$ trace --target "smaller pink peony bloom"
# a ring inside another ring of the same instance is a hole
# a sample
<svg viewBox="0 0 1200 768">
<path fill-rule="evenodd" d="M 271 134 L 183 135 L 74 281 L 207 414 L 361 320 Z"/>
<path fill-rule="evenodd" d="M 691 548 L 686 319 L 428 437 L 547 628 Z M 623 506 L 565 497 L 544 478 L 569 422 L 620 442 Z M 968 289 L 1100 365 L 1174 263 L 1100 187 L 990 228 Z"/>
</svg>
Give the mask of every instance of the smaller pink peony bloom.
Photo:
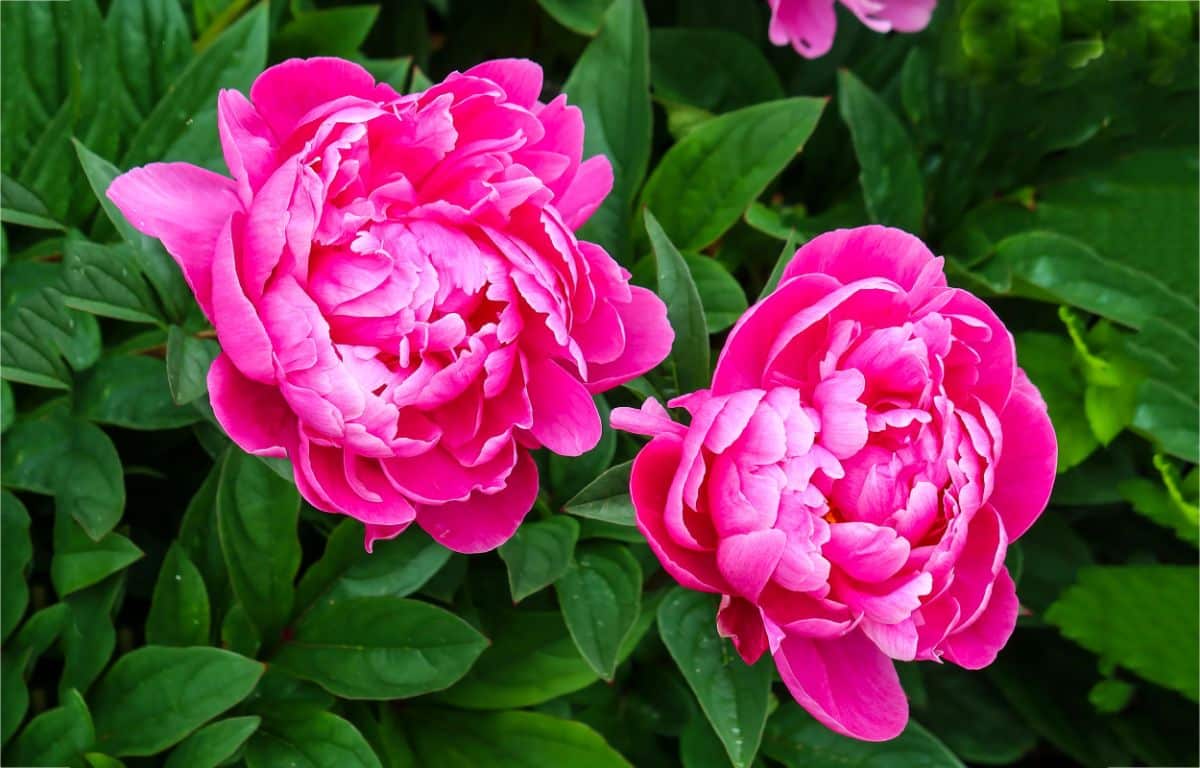
<svg viewBox="0 0 1200 768">
<path fill-rule="evenodd" d="M 772 43 L 779 46 L 790 44 L 801 55 L 807 58 L 817 58 L 827 53 L 832 46 L 837 24 L 834 0 L 767 0 L 772 12 L 768 35 Z M 892 31 L 907 33 L 920 31 L 928 24 L 938 0 L 838 0 L 865 25 L 876 32 L 885 33 Z"/>
<path fill-rule="evenodd" d="M 814 717 L 839 733 L 866 740 L 889 740 L 904 729 L 909 710 L 892 661 L 947 660 L 973 670 L 991 663 L 1014 629 L 1019 605 L 1004 562 L 1007 546 L 1027 530 L 1047 504 L 1056 468 L 1056 441 L 1043 400 L 1016 363 L 1012 337 L 988 306 L 966 291 L 948 288 L 941 264 L 919 239 L 899 230 L 873 226 L 827 233 L 804 245 L 789 263 L 776 290 L 744 314 L 731 333 L 716 366 L 712 387 L 671 401 L 692 415 L 685 428 L 656 401 L 612 412 L 614 427 L 653 437 L 635 460 L 630 484 L 639 527 L 666 570 L 685 587 L 723 595 L 716 626 L 750 664 L 769 651 L 791 693 Z"/>
<path fill-rule="evenodd" d="M 582 160 L 584 126 L 581 113 L 561 96 L 543 104 L 541 67 L 526 60 L 491 60 L 418 93 L 402 96 L 351 61 L 319 58 L 287 61 L 262 73 L 247 98 L 234 90 L 220 93 L 217 125 L 231 179 L 184 163 L 158 163 L 130 171 L 113 181 L 107 194 L 139 231 L 160 239 L 179 264 L 202 309 L 215 328 L 222 348 L 207 377 L 214 413 L 233 441 L 252 454 L 290 458 L 299 490 L 314 507 L 362 520 L 368 541 L 395 536 L 415 521 L 445 546 L 460 552 L 489 551 L 510 537 L 535 501 L 539 480 L 529 449 L 543 446 L 563 455 L 579 455 L 599 441 L 601 424 L 592 396 L 653 368 L 667 355 L 673 339 L 663 303 L 649 291 L 629 285 L 629 275 L 604 250 L 573 235 L 612 188 L 611 166 L 603 156 Z"/>
</svg>

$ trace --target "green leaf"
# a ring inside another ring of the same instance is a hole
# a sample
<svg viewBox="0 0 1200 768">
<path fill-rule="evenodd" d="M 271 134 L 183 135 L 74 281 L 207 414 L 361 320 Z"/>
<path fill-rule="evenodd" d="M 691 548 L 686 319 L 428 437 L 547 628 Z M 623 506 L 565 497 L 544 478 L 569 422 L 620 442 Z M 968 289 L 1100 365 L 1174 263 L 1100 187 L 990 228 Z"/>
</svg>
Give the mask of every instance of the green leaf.
<svg viewBox="0 0 1200 768">
<path fill-rule="evenodd" d="M 86 704 L 78 691 L 73 689 L 68 691 L 60 706 L 46 711 L 31 720 L 15 741 L 8 755 L 14 765 L 65 765 L 75 763 L 92 744 L 95 736 L 92 719 Z"/>
<path fill-rule="evenodd" d="M 684 259 L 691 274 L 703 307 L 709 334 L 718 333 L 731 327 L 747 309 L 748 305 L 745 293 L 738 282 L 721 263 L 712 257 L 696 254 L 684 254 Z"/>
<path fill-rule="evenodd" d="M 430 708 L 418 708 L 405 712 L 404 719 L 414 751 L 420 765 L 436 765 L 440 768 L 474 768 L 485 765 L 498 768 L 629 768 L 630 764 L 599 735 L 584 724 L 531 712 L 472 713 Z"/>
<path fill-rule="evenodd" d="M 592 36 L 598 32 L 604 22 L 605 12 L 612 3 L 612 0 L 537 0 L 547 14 L 565 27 L 581 35 Z"/>
<path fill-rule="evenodd" d="M 145 634 L 147 644 L 180 646 L 203 645 L 208 644 L 211 618 L 209 601 L 203 578 L 180 544 L 176 542 L 171 545 L 164 559 L 156 582 L 146 623 Z"/>
<path fill-rule="evenodd" d="M 0 586 L 3 590 L 0 606 L 0 639 L 6 640 L 21 620 L 28 604 L 29 592 L 26 580 L 26 572 L 33 559 L 29 514 L 22 502 L 8 491 L 0 491 L 0 572 Z"/>
<path fill-rule="evenodd" d="M 146 646 L 121 656 L 98 684 L 92 696 L 98 748 L 114 756 L 139 756 L 155 754 L 177 743 L 205 722 L 234 706 L 249 694 L 265 670 L 262 664 L 234 653 L 210 647 L 177 648 Z"/>
<path fill-rule="evenodd" d="M 0 435 L 7 431 L 14 421 L 16 417 L 16 408 L 11 385 L 6 381 L 0 381 Z"/>
<path fill-rule="evenodd" d="M 294 593 L 293 582 L 300 563 L 301 553 L 297 532 L 300 498 L 295 486 L 279 477 L 256 458 L 235 449 L 228 452 L 222 464 L 216 504 L 219 538 L 233 591 L 265 641 L 272 642 L 291 614 Z"/>
<path fill-rule="evenodd" d="M 669 359 L 673 363 L 678 393 L 685 393 L 708 387 L 710 380 L 708 329 L 697 289 L 686 263 L 649 208 L 644 211 L 646 228 L 655 257 L 658 293 L 667 306 L 669 323 L 676 334 Z"/>
<path fill-rule="evenodd" d="M 333 696 L 315 684 L 297 679 L 282 669 L 270 665 L 256 688 L 241 707 L 251 713 L 260 715 L 266 719 L 299 719 L 318 712 L 329 710 L 334 706 L 335 700 Z"/>
<path fill-rule="evenodd" d="M 511 538 L 498 548 L 498 554 L 505 563 L 513 601 L 518 602 L 535 593 L 559 579 L 568 569 L 579 533 L 578 522 L 566 516 L 558 515 L 547 519 L 521 525 Z"/>
<path fill-rule="evenodd" d="M 921 233 L 925 206 L 923 182 L 912 143 L 901 123 L 884 102 L 847 69 L 838 72 L 838 98 L 841 117 L 849 128 L 860 167 L 860 179 L 867 210 L 873 222 L 898 227 L 912 233 Z"/>
<path fill-rule="evenodd" d="M 167 371 L 163 360 L 148 356 L 130 355 L 103 358 L 81 378 L 77 391 L 77 406 L 86 417 L 97 422 L 131 429 L 158 430 L 176 428 L 200 421 L 202 416 L 196 409 L 178 406 L 172 398 L 168 385 Z"/>
<path fill-rule="evenodd" d="M 921 717 L 954 754 L 973 763 L 992 765 L 1005 765 L 1016 762 L 1037 746 L 1037 736 L 1007 705 L 1003 698 L 983 676 L 946 664 L 933 669 L 926 669 L 923 679 L 928 695 L 926 704 L 919 713 Z"/>
<path fill-rule="evenodd" d="M 290 638 L 273 658 L 273 663 L 298 677 L 313 681 L 342 698 L 387 699 L 406 698 L 445 688 L 463 676 L 487 644 L 485 638 L 456 616 L 424 602 L 391 597 L 359 597 L 340 599 L 325 597 L 295 624 Z"/>
<path fill-rule="evenodd" d="M 488 631 L 492 643 L 483 653 L 467 675 L 453 687 L 438 695 L 439 699 L 454 706 L 472 709 L 503 709 L 533 706 L 584 688 L 597 680 L 598 676 L 580 655 L 558 611 L 539 612 L 518 611 L 512 613 L 502 625 Z"/>
<path fill-rule="evenodd" d="M 575 561 L 556 583 L 556 591 L 568 630 L 585 660 L 606 680 L 612 681 L 623 642 L 632 629 L 639 615 L 641 603 L 642 573 L 639 564 L 626 547 L 616 543 L 596 542 L 582 545 L 577 552 Z"/>
<path fill-rule="evenodd" d="M 0 222 L 40 229 L 65 230 L 62 224 L 54 220 L 44 204 L 35 194 L 7 175 L 0 173 Z"/>
<path fill-rule="evenodd" d="M 220 634 L 221 644 L 228 649 L 245 656 L 256 657 L 262 645 L 262 635 L 240 601 L 235 601 L 226 613 L 221 625 Z"/>
<path fill-rule="evenodd" d="M 1200 544 L 1200 529 L 1197 524 L 1200 514 L 1196 502 L 1185 499 L 1178 484 L 1173 466 L 1163 455 L 1156 455 L 1153 462 L 1160 472 L 1163 482 L 1158 483 L 1141 476 L 1129 478 L 1119 483 L 1118 489 L 1122 497 L 1131 503 L 1135 510 L 1159 524 L 1173 529 L 1179 538 L 1193 544 Z"/>
<path fill-rule="evenodd" d="M 601 31 L 583 52 L 563 87 L 571 103 L 582 110 L 585 124 L 584 156 L 604 155 L 612 164 L 614 181 L 611 192 L 578 233 L 581 239 L 597 242 L 622 263 L 631 263 L 630 218 L 635 197 L 645 175 L 650 156 L 652 135 L 652 110 L 649 91 L 650 70 L 647 19 L 641 0 L 614 0 L 608 8 Z"/>
<path fill-rule="evenodd" d="M 363 544 L 363 527 L 357 520 L 345 520 L 329 535 L 323 557 L 307 569 L 297 588 L 296 603 L 297 607 L 309 607 L 321 601 L 380 596 L 404 597 L 418 590 L 449 560 L 451 552 L 437 543 L 423 531 L 414 526 L 397 538 L 373 542 L 373 551 L 367 552 Z"/>
<path fill-rule="evenodd" d="M 93 540 L 98 541 L 114 527 L 121 517 L 125 501 L 125 492 L 119 455 L 107 435 L 95 426 L 71 415 L 60 402 L 17 421 L 4 436 L 4 449 L 0 455 L 0 468 L 7 486 L 55 496 L 57 508 L 74 517 Z"/>
<path fill-rule="evenodd" d="M 1062 473 L 1081 463 L 1099 447 L 1099 443 L 1088 422 L 1084 409 L 1084 379 L 1076 364 L 1074 350 L 1069 339 L 1060 335 L 1038 332 L 1028 332 L 1015 335 L 1019 362 L 1045 399 L 1058 441 L 1058 471 Z"/>
<path fill-rule="evenodd" d="M 837 734 L 815 720 L 798 705 L 789 701 L 782 704 L 769 721 L 763 741 L 763 753 L 791 768 L 848 768 L 881 765 L 902 765 L 908 768 L 963 768 L 959 759 L 913 719 L 899 736 L 888 742 L 861 741 Z"/>
<path fill-rule="evenodd" d="M 798 237 L 796 231 L 792 230 L 788 236 L 772 270 L 758 297 L 759 302 L 775 290 L 788 264 L 796 253 Z"/>
<path fill-rule="evenodd" d="M 54 532 L 54 555 L 50 566 L 51 580 L 60 598 L 98 583 L 112 574 L 126 568 L 145 555 L 131 540 L 113 531 L 107 534 L 97 541 L 93 541 L 75 521 L 60 510 L 56 516 Z"/>
<path fill-rule="evenodd" d="M 108 12 L 106 23 L 108 34 L 112 38 L 118 73 L 142 115 L 148 114 L 158 99 L 166 93 L 171 82 L 186 65 L 192 56 L 191 39 L 186 18 L 178 2 L 146 2 L 142 0 L 114 0 Z"/>
<path fill-rule="evenodd" d="M 112 618 L 119 606 L 124 584 L 125 571 L 121 571 L 93 586 L 69 596 L 64 600 L 70 611 L 69 621 L 63 631 L 61 644 L 65 663 L 59 685 L 60 694 L 71 687 L 85 692 L 102 672 L 116 647 L 116 632 Z"/>
<path fill-rule="evenodd" d="M 815 127 L 824 105 L 821 99 L 795 98 L 768 102 L 730 112 L 700 125 L 669 150 L 648 179 L 641 197 L 642 205 L 661 217 L 662 229 L 681 250 L 692 252 L 703 250 L 731 227 L 800 150 Z"/>
<path fill-rule="evenodd" d="M 133 322 L 158 324 L 160 311 L 130 247 L 124 244 L 99 245 L 71 235 L 65 240 L 63 264 L 64 272 L 63 301 L 68 307 L 89 313 Z"/>
<path fill-rule="evenodd" d="M 122 159 L 121 166 L 130 167 L 153 161 L 170 160 L 193 162 L 207 168 L 220 164 L 220 148 L 215 129 L 217 93 L 222 87 L 248 92 L 254 79 L 265 68 L 267 48 L 267 5 L 261 3 L 226 30 L 179 74 L 130 140 L 129 148 Z"/>
<path fill-rule="evenodd" d="M 246 748 L 245 757 L 248 768 L 274 768 L 279 765 L 301 768 L 381 768 L 381 763 L 362 734 L 349 722 L 329 712 L 319 712 L 303 719 L 269 720 L 254 734 Z"/>
<path fill-rule="evenodd" d="M 199 398 L 207 393 L 207 377 L 208 371 L 220 350 L 218 344 L 213 339 L 199 339 L 174 325 L 169 328 L 166 355 L 166 371 L 168 384 L 172 398 L 177 405 L 183 405 Z"/>
<path fill-rule="evenodd" d="M 273 57 L 278 58 L 319 55 L 323 56 L 352 57 L 367 38 L 380 10 L 378 5 L 351 5 L 345 7 L 308 11 L 298 14 L 275 34 L 271 40 Z"/>
<path fill-rule="evenodd" d="M 658 628 L 664 643 L 695 694 L 705 715 L 723 744 L 735 768 L 750 766 L 759 747 L 766 718 L 773 671 L 769 661 L 747 666 L 717 633 L 715 623 L 716 605 L 709 595 L 675 587 L 658 608 Z"/>
<path fill-rule="evenodd" d="M 85 753 L 84 758 L 90 768 L 125 768 L 125 765 L 121 761 L 98 752 Z"/>
<path fill-rule="evenodd" d="M 543 477 L 543 485 L 557 498 L 568 498 L 577 492 L 611 464 L 615 454 L 617 441 L 616 433 L 609 424 L 610 410 L 606 398 L 602 395 L 593 395 L 593 399 L 600 417 L 602 432 L 596 446 L 581 455 L 573 457 L 561 456 L 551 452 L 547 458 L 547 471 Z"/>
<path fill-rule="evenodd" d="M 217 492 L 224 455 L 220 454 L 205 479 L 188 504 L 181 523 L 178 541 L 203 578 L 214 617 L 223 613 L 230 599 L 229 579 L 219 538 L 216 505 Z"/>
<path fill-rule="evenodd" d="M 82 370 L 94 363 L 100 352 L 99 328 L 94 317 L 72 311 L 66 305 L 56 281 L 20 298 L 14 305 L 5 307 L 2 320 L 3 329 L 0 333 L 0 375 L 12 381 L 47 388 L 70 389 L 71 369 Z M 4 278 L 9 279 L 9 267 Z"/>
<path fill-rule="evenodd" d="M 564 511 L 576 516 L 598 520 L 618 525 L 635 526 L 635 511 L 629 493 L 629 480 L 632 467 L 632 460 L 608 469 L 564 504 Z"/>
<path fill-rule="evenodd" d="M 0 743 L 6 743 L 18 729 L 25 715 L 29 701 L 29 694 L 25 679 L 25 672 L 29 659 L 28 649 L 17 650 L 7 646 L 0 650 Z"/>
<path fill-rule="evenodd" d="M 1200 697 L 1200 668 L 1195 651 L 1196 638 L 1199 633 L 1200 576 L 1196 567 L 1157 565 L 1141 566 L 1093 566 L 1080 571 L 1077 584 L 1069 589 L 1046 612 L 1046 620 L 1060 629 L 1065 636 L 1098 655 L 1104 663 L 1119 665 L 1155 683 L 1178 691 L 1195 701 Z"/>
<path fill-rule="evenodd" d="M 234 757 L 246 742 L 257 730 L 262 720 L 257 716 L 241 716 L 215 721 L 194 732 L 172 750 L 165 764 L 165 768 L 216 768 Z"/>
<path fill-rule="evenodd" d="M 659 100 L 687 104 L 712 113 L 721 113 L 759 103 L 784 98 L 784 91 L 779 77 L 759 49 L 742 35 L 722 29 L 680 28 L 656 28 L 651 31 L 651 72 L 655 95 Z"/>
</svg>

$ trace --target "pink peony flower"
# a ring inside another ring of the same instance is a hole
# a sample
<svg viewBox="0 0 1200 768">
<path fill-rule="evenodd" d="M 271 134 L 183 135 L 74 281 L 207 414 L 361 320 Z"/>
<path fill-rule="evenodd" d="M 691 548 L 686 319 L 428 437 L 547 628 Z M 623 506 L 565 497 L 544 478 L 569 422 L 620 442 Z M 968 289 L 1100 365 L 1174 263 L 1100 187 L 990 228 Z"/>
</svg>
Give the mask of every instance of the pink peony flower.
<svg viewBox="0 0 1200 768">
<path fill-rule="evenodd" d="M 1004 566 L 1007 545 L 1026 531 L 1047 504 L 1055 472 L 1057 445 L 1043 400 L 1016 364 L 1012 337 L 986 304 L 967 292 L 947 287 L 940 258 L 935 258 L 918 239 L 899 230 L 873 226 L 827 233 L 802 246 L 787 267 L 778 288 L 740 318 L 719 359 L 711 388 L 672 400 L 691 414 L 690 426 L 677 425 L 658 402 L 613 411 L 614 427 L 654 437 L 635 459 L 630 485 L 639 527 L 667 571 L 685 587 L 723 595 L 716 626 L 750 664 L 769 649 L 790 692 L 812 715 L 835 731 L 861 739 L 882 740 L 897 736 L 907 723 L 908 705 L 891 660 L 948 660 L 972 670 L 991 663 L 1012 632 L 1019 609 L 1013 582 Z"/>
<path fill-rule="evenodd" d="M 807 58 L 818 58 L 828 52 L 832 46 L 837 24 L 834 0 L 767 0 L 772 12 L 768 35 L 772 43 L 779 46 L 790 44 L 798 53 Z M 921 31 L 928 23 L 938 0 L 839 0 L 865 25 L 876 32 L 885 33 L 892 31 L 907 33 Z"/>
<path fill-rule="evenodd" d="M 524 60 L 489 61 L 414 95 L 400 95 L 351 62 L 327 58 L 288 61 L 267 70 L 255 81 L 249 100 L 234 90 L 219 94 L 219 134 L 232 179 L 186 164 L 165 163 L 132 170 L 114 181 L 107 194 L 140 231 L 164 241 L 215 328 L 223 349 L 207 378 L 215 416 L 234 441 L 252 454 L 290 458 L 298 487 L 312 505 L 365 522 L 367 543 L 396 535 L 415 520 L 442 544 L 461 553 L 494 549 L 512 534 L 536 499 L 539 479 L 528 449 L 543 446 L 563 455 L 578 455 L 595 445 L 602 429 L 592 396 L 650 369 L 664 358 L 673 342 L 664 306 L 650 291 L 628 285 L 628 275 L 596 244 L 577 241 L 574 234 L 612 188 L 611 166 L 603 156 L 581 161 L 584 127 L 580 111 L 559 97 L 543 105 L 541 67 Z"/>
</svg>

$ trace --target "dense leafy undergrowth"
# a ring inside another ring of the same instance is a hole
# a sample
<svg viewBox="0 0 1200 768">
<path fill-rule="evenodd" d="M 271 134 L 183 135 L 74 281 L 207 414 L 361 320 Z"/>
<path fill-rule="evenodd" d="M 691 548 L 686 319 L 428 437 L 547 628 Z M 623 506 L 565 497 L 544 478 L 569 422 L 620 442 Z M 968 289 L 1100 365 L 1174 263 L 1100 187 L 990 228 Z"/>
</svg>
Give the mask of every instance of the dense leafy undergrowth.
<svg viewBox="0 0 1200 768">
<path fill-rule="evenodd" d="M 944 0 L 925 33 L 881 37 L 843 17 L 834 51 L 812 62 L 766 42 L 767 4 L 756 0 L 392 0 L 381 7 L 231 0 L 74 0 L 70 3 L 3 3 L 3 394 L 2 718 L 5 763 L 14 765 L 323 766 L 717 766 L 728 765 L 1195 764 L 1197 760 L 1197 89 L 1195 5 L 1067 0 Z M 564 90 L 586 113 L 588 154 L 607 153 L 617 171 L 613 195 L 583 231 L 633 272 L 686 316 L 689 275 L 655 269 L 639 210 L 648 207 L 683 254 L 706 320 L 679 326 L 674 354 L 661 369 L 608 396 L 601 410 L 707 383 L 710 349 L 766 284 L 780 253 L 832 227 L 882 221 L 922 235 L 946 259 L 951 281 L 987 298 L 1015 334 L 1021 362 L 1046 398 L 1060 443 L 1060 473 L 1049 510 L 1008 555 L 1025 612 L 996 665 L 976 674 L 948 665 L 901 665 L 915 721 L 895 742 L 854 743 L 819 726 L 774 683 L 769 659 L 747 668 L 712 630 L 713 600 L 673 588 L 633 526 L 626 477 L 637 443 L 606 428 L 598 448 L 578 459 L 538 456 L 544 486 L 534 511 L 511 543 L 485 556 L 452 555 L 415 528 L 365 554 L 359 526 L 303 505 L 285 468 L 240 453 L 214 424 L 203 377 L 217 347 L 176 266 L 156 242 L 140 235 L 98 194 L 120 170 L 158 159 L 186 160 L 223 172 L 214 113 L 218 88 L 246 89 L 266 64 L 299 54 L 351 56 L 402 92 L 490 57 L 528 56 L 547 68 L 547 94 Z"/>
</svg>

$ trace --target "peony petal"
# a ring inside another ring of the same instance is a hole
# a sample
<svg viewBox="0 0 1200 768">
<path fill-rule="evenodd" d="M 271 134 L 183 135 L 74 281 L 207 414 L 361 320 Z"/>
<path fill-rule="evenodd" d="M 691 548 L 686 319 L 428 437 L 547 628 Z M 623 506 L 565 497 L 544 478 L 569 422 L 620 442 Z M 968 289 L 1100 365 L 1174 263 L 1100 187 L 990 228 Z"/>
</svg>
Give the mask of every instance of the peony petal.
<svg viewBox="0 0 1200 768">
<path fill-rule="evenodd" d="M 265 383 L 275 382 L 275 366 L 272 343 L 257 309 L 246 296 L 237 273 L 235 243 L 241 241 L 245 217 L 238 212 L 227 222 L 218 239 L 212 262 L 212 311 L 211 315 L 223 352 L 229 356 L 236 367 L 247 377 Z"/>
<path fill-rule="evenodd" d="M 220 353 L 208 371 L 207 381 L 210 400 L 217 420 L 232 440 L 245 451 L 260 456 L 282 457 L 286 456 L 286 446 L 292 445 L 296 440 L 297 420 L 278 390 L 247 378 L 234 366 L 228 355 Z"/>
<path fill-rule="evenodd" d="M 818 58 L 828 52 L 832 45 L 836 30 L 836 17 L 833 0 L 769 0 L 772 13 L 769 29 L 769 38 L 776 46 L 790 43 L 796 52 L 807 58 Z"/>
<path fill-rule="evenodd" d="M 761 530 L 754 532 L 729 536 L 721 540 L 717 549 L 717 564 L 722 574 L 736 594 L 753 601 L 757 599 L 770 579 L 787 543 L 787 534 L 778 530 Z"/>
<path fill-rule="evenodd" d="M 517 462 L 504 488 L 492 494 L 474 493 L 467 500 L 437 505 L 420 505 L 417 509 L 417 523 L 443 546 L 460 553 L 473 554 L 489 551 L 501 545 L 511 537 L 534 504 L 538 493 L 538 474 L 536 465 L 527 451 L 520 451 Z"/>
<path fill-rule="evenodd" d="M 999 513 L 1009 540 L 1016 540 L 1029 528 L 1046 507 L 1054 483 L 1057 461 L 1057 443 L 1053 427 L 1039 393 L 1022 373 L 1017 378 L 1017 383 L 1005 409 L 1000 415 L 1004 437 L 1003 450 L 996 468 L 995 479 L 996 488 L 989 500 Z"/>
<path fill-rule="evenodd" d="M 221 90 L 218 97 L 218 128 L 225 161 L 237 185 L 242 204 L 248 207 L 254 194 L 271 174 L 277 165 L 277 142 L 270 128 L 247 98 L 237 90 Z"/>
<path fill-rule="evenodd" d="M 848 229 L 840 229 L 817 236 L 800 248 L 788 264 L 781 277 L 781 283 L 795 276 L 812 273 L 828 275 L 845 284 L 866 278 L 885 277 L 908 291 L 915 289 L 928 263 L 937 259 L 919 238 L 902 230 L 876 225 Z M 945 287 L 947 281 L 939 269 L 928 288 Z"/>
<path fill-rule="evenodd" d="M 739 654 L 745 663 L 752 665 L 756 663 L 768 646 L 768 641 L 760 611 L 754 603 L 740 598 L 723 595 L 717 615 L 717 628 L 720 636 L 730 638 Z"/>
<path fill-rule="evenodd" d="M 575 230 L 582 226 L 600 206 L 612 189 L 614 181 L 612 166 L 607 157 L 603 155 L 596 155 L 582 162 L 570 184 L 561 196 L 554 203 L 569 228 Z"/>
<path fill-rule="evenodd" d="M 205 314 L 212 319 L 212 268 L 214 253 L 220 234 L 234 212 L 242 209 L 234 182 L 227 178 L 186 163 L 155 163 L 133 169 L 113 180 L 105 193 L 134 227 L 146 235 L 160 239 L 166 249 L 179 264 L 192 291 Z"/>
<path fill-rule="evenodd" d="M 910 33 L 920 31 L 928 25 L 935 7 L 937 0 L 889 0 L 882 9 L 876 12 L 876 16 L 889 22 L 893 31 L 904 33 Z"/>
<path fill-rule="evenodd" d="M 819 721 L 838 733 L 868 741 L 884 741 L 895 737 L 903 731 L 908 719 L 908 703 L 893 664 L 862 632 L 854 631 L 842 637 L 821 640 L 792 636 L 785 638 L 774 655 L 781 677 L 796 700 Z"/>
<path fill-rule="evenodd" d="M 910 553 L 910 546 L 907 540 L 899 536 L 893 529 L 865 522 L 843 522 L 830 525 L 830 539 L 821 549 L 822 554 L 849 576 L 859 582 L 870 583 L 883 581 L 895 575 L 905 563 Z"/>
<path fill-rule="evenodd" d="M 626 337 L 625 349 L 619 358 L 609 363 L 589 366 L 587 385 L 588 391 L 595 393 L 604 391 L 639 376 L 661 363 L 669 354 L 675 335 L 667 319 L 666 306 L 659 297 L 649 290 L 636 286 L 630 286 L 631 298 L 629 302 L 616 305 Z"/>
<path fill-rule="evenodd" d="M 533 107 L 541 93 L 543 81 L 542 68 L 536 63 L 527 59 L 511 58 L 488 60 L 465 71 L 463 75 L 490 80 L 503 88 L 509 102 L 528 108 Z"/>
<path fill-rule="evenodd" d="M 594 447 L 600 439 L 602 426 L 594 402 L 581 382 L 554 362 L 543 358 L 529 363 L 528 392 L 533 411 L 533 423 L 530 432 L 545 448 L 564 456 L 578 456 Z"/>
<path fill-rule="evenodd" d="M 982 613 L 966 628 L 952 633 L 944 642 L 945 658 L 967 669 L 980 669 L 992 663 L 1011 635 L 1015 627 L 1019 606 L 1013 581 L 1007 570 L 1002 569 L 991 588 L 991 596 Z"/>
<path fill-rule="evenodd" d="M 369 98 L 376 95 L 375 80 L 366 70 L 357 64 L 339 58 L 317 57 L 308 59 L 290 59 L 267 69 L 256 79 L 251 89 L 251 101 L 280 142 L 284 142 L 304 116 L 314 108 L 346 96 Z"/>
</svg>

